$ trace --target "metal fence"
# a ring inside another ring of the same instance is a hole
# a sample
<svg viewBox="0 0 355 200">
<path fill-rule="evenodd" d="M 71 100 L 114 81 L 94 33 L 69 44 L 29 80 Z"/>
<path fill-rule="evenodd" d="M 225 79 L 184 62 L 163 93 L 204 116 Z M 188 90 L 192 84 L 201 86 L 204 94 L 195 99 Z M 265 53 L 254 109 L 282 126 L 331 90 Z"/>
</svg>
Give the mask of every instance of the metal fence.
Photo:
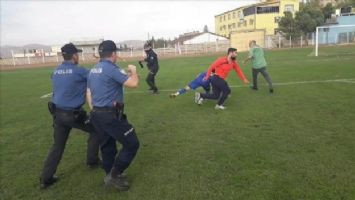
<svg viewBox="0 0 355 200">
<path fill-rule="evenodd" d="M 230 46 L 230 41 L 220 41 L 218 42 L 207 43 L 199 44 L 189 44 L 183 45 L 177 44 L 173 47 L 161 48 L 157 48 L 153 50 L 161 57 L 190 56 L 197 55 L 211 54 L 221 52 L 225 52 Z M 21 55 L 21 53 L 16 54 L 16 51 L 13 55 L 20 55 L 20 56 L 12 56 L 12 58 L 6 58 L 0 60 L 0 64 L 3 66 L 14 66 L 37 65 L 41 65 L 45 66 L 47 64 L 62 63 L 63 59 L 59 52 L 59 54 L 51 54 L 44 52 L 35 56 L 31 55 L 31 56 L 25 54 Z M 128 51 L 118 51 L 119 57 L 125 59 L 137 59 L 145 56 L 145 52 L 141 48 L 136 50 L 132 49 Z M 89 52 L 85 52 L 79 53 L 80 61 L 85 62 L 95 62 L 98 58 L 98 53 Z"/>
<path fill-rule="evenodd" d="M 221 41 L 217 42 L 194 44 L 189 44 L 183 45 L 177 44 L 172 47 L 154 49 L 160 58 L 169 57 L 202 55 L 220 53 L 225 52 L 231 45 L 230 41 Z M 0 65 L 9 68 L 11 67 L 33 65 L 44 66 L 61 63 L 63 60 L 62 55 L 43 51 L 42 53 L 34 55 L 27 55 L 22 52 L 22 57 L 20 51 L 12 55 L 18 55 L 11 58 L 0 59 Z M 257 41 L 263 41 L 262 47 L 268 49 L 294 48 L 313 47 L 316 43 L 315 32 L 306 37 L 290 38 L 292 37 L 286 38 L 280 35 L 275 35 L 263 36 Z M 325 46 L 340 46 L 340 44 L 355 44 L 355 32 L 351 32 L 350 34 L 337 34 L 339 44 L 327 43 L 321 45 Z M 138 59 L 145 56 L 143 49 L 132 49 L 128 51 L 118 51 L 118 56 L 124 59 Z M 98 53 L 89 52 L 85 52 L 80 53 L 80 59 L 81 63 L 88 63 L 96 62 L 98 59 Z M 237 45 L 237 49 L 246 51 L 248 48 L 247 44 L 248 44 L 247 38 L 241 38 L 241 41 L 246 44 L 242 45 L 238 43 L 239 47 Z M 310 50 L 311 53 L 314 50 Z"/>
<path fill-rule="evenodd" d="M 301 36 L 301 37 L 294 38 L 290 37 L 284 37 L 280 35 L 272 35 L 274 36 L 269 35 L 265 36 L 264 48 L 272 49 L 279 48 L 287 48 L 300 47 L 300 48 L 309 46 L 313 46 L 315 43 L 315 34 L 311 33 L 308 37 Z"/>
</svg>

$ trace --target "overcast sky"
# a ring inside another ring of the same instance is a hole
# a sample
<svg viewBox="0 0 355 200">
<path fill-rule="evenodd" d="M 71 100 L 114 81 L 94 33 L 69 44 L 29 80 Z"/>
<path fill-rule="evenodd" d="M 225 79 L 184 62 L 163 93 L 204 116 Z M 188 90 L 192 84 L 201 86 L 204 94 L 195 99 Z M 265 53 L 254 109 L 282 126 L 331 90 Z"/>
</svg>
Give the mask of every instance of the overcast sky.
<svg viewBox="0 0 355 200">
<path fill-rule="evenodd" d="M 37 43 L 51 45 L 64 43 L 73 40 L 96 39 L 102 38 L 107 39 L 111 39 L 117 42 L 127 40 L 147 40 L 148 34 L 157 38 L 173 38 L 185 32 L 196 30 L 202 31 L 204 25 L 207 25 L 210 31 L 214 32 L 214 16 L 223 12 L 239 7 L 243 5 L 255 3 L 257 0 L 238 0 L 182 1 L 114 1 L 71 1 L 67 0 L 59 1 L 40 0 L 35 1 L 1 0 L 0 8 L 1 40 L 1 45 L 23 45 L 31 43 Z"/>
</svg>

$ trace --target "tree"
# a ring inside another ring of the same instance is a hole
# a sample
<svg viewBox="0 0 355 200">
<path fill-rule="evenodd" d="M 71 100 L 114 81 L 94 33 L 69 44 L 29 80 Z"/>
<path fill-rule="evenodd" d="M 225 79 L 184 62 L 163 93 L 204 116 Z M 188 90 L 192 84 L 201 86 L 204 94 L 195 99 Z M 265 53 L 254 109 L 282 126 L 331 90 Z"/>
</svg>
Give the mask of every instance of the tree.
<svg viewBox="0 0 355 200">
<path fill-rule="evenodd" d="M 171 39 L 167 40 L 163 38 L 154 39 L 154 37 L 151 37 L 153 38 L 149 41 L 153 44 L 154 44 L 154 48 L 162 48 L 167 47 L 172 45 L 174 43 L 170 40 Z"/>
<path fill-rule="evenodd" d="M 313 8 L 310 4 L 306 4 L 300 11 L 296 13 L 295 21 L 298 28 L 302 33 L 305 37 L 307 45 L 308 43 L 307 37 L 309 33 L 315 32 L 317 26 L 320 26 L 324 24 L 324 16 L 322 12 L 319 8 Z"/>
<path fill-rule="evenodd" d="M 342 1 L 337 4 L 336 8 L 340 8 L 352 6 L 355 7 L 355 0 L 344 0 L 346 1 Z"/>
<path fill-rule="evenodd" d="M 297 26 L 295 19 L 293 18 L 293 14 L 290 12 L 284 12 L 284 15 L 280 20 L 278 24 L 279 24 L 278 32 L 279 30 L 283 36 L 287 38 L 291 37 L 292 38 L 296 38 L 300 36 L 302 34 Z"/>
<path fill-rule="evenodd" d="M 327 19 L 331 18 L 331 16 L 335 11 L 335 7 L 332 7 L 334 6 L 330 3 L 328 3 L 323 9 L 322 7 L 322 12 L 324 16 L 325 19 Z"/>
</svg>

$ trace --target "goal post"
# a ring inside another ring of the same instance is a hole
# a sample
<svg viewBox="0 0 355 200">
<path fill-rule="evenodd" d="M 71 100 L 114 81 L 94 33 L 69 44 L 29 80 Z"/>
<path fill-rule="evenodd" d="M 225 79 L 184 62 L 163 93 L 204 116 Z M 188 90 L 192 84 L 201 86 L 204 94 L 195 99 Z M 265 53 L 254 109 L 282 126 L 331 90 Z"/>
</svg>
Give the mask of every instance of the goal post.
<svg viewBox="0 0 355 200">
<path fill-rule="evenodd" d="M 315 47 L 315 56 L 319 56 L 319 48 L 322 46 L 333 46 L 349 44 L 355 44 L 355 24 L 351 25 L 338 25 L 320 26 L 316 28 Z"/>
</svg>

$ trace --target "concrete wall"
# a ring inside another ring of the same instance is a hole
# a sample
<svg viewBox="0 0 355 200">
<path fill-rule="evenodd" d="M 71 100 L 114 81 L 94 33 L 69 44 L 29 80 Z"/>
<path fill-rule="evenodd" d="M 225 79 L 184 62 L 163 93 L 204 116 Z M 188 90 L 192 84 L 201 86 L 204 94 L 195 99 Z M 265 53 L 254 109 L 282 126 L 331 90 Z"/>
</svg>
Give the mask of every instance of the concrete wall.
<svg viewBox="0 0 355 200">
<path fill-rule="evenodd" d="M 249 41 L 251 40 L 255 40 L 258 45 L 262 47 L 263 47 L 266 45 L 264 44 L 265 40 L 265 35 L 266 31 L 264 30 L 256 30 L 254 31 L 243 31 L 233 32 L 230 39 L 231 41 L 231 47 L 237 48 L 239 52 L 240 51 L 248 51 L 249 49 Z"/>
<path fill-rule="evenodd" d="M 337 20 L 338 24 L 336 25 L 354 25 L 353 27 L 344 27 L 330 28 L 329 31 L 324 32 L 324 30 L 320 29 L 319 32 L 319 36 L 318 40 L 319 44 L 337 44 L 350 43 L 354 43 L 355 38 L 355 15 L 351 16 L 341 16 L 337 17 Z"/>
</svg>

